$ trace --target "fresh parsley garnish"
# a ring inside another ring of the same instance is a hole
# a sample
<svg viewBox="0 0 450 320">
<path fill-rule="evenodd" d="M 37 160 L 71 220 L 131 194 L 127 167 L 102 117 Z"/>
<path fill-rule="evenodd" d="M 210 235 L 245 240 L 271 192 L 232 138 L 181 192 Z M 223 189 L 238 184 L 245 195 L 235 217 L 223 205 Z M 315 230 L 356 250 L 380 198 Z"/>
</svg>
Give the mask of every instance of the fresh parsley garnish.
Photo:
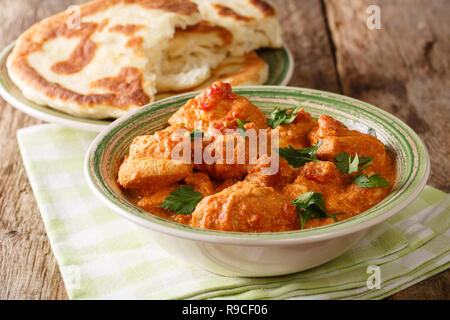
<svg viewBox="0 0 450 320">
<path fill-rule="evenodd" d="M 344 152 L 342 152 L 334 157 L 336 161 L 335 164 L 339 171 L 344 174 L 351 174 L 356 172 L 359 173 L 372 164 L 373 157 L 363 157 L 359 158 L 357 154 L 353 157 Z"/>
<path fill-rule="evenodd" d="M 280 156 L 286 159 L 290 165 L 295 168 L 300 167 L 304 165 L 309 162 L 319 162 L 316 155 L 317 151 L 323 142 L 319 141 L 317 145 L 302 149 L 296 149 L 289 145 L 288 147 L 284 148 L 279 148 L 278 152 Z"/>
<path fill-rule="evenodd" d="M 274 129 L 279 126 L 282 125 L 287 125 L 292 123 L 295 119 L 297 115 L 297 113 L 300 109 L 301 107 L 299 104 L 296 108 L 280 109 L 278 107 L 274 109 L 270 115 L 270 117 L 267 121 L 267 125 Z M 287 112 L 290 111 L 289 113 Z"/>
<path fill-rule="evenodd" d="M 384 187 L 390 186 L 387 180 L 379 175 L 380 174 L 376 174 L 369 177 L 365 175 L 359 175 L 355 176 L 352 180 L 352 182 L 356 184 L 360 187 L 363 188 Z"/>
<path fill-rule="evenodd" d="M 353 157 L 344 152 L 343 152 L 336 156 L 335 157 L 335 164 L 339 171 L 344 174 L 349 174 L 358 173 L 349 181 L 356 184 L 362 188 L 370 188 L 382 186 L 390 186 L 386 179 L 382 177 L 378 174 L 370 176 L 360 174 L 363 170 L 372 164 L 373 157 L 365 157 L 359 158 L 357 154 Z"/>
<path fill-rule="evenodd" d="M 319 218 L 319 219 L 331 217 L 335 221 L 337 221 L 336 215 L 327 213 L 325 206 L 325 201 L 321 193 L 315 193 L 312 191 L 301 194 L 291 202 L 295 205 L 301 224 L 301 228 L 303 229 L 309 220 Z"/>
<path fill-rule="evenodd" d="M 177 214 L 189 214 L 193 212 L 196 206 L 203 198 L 201 193 L 195 191 L 193 186 L 183 186 L 170 193 L 169 197 L 166 197 L 160 207 L 174 212 Z"/>
<path fill-rule="evenodd" d="M 244 126 L 249 123 L 251 123 L 251 121 L 242 121 L 238 118 L 239 119 L 236 119 L 238 125 L 238 129 L 237 129 L 240 134 L 244 137 L 246 137 L 246 130 Z"/>
<path fill-rule="evenodd" d="M 202 138 L 204 135 L 204 134 L 201 130 L 195 129 L 190 133 L 191 142 L 192 141 L 198 138 Z"/>
</svg>

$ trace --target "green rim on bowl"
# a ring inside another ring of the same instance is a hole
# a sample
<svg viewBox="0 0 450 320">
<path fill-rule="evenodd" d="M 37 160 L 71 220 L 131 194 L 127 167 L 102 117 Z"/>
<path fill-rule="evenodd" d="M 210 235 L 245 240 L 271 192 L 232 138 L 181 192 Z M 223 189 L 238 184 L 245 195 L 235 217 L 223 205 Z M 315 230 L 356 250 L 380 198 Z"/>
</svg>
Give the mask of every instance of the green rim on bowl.
<svg viewBox="0 0 450 320">
<path fill-rule="evenodd" d="M 117 120 L 99 134 L 92 144 L 86 156 L 85 167 L 86 178 L 91 188 L 107 205 L 118 213 L 139 224 L 161 232 L 175 233 L 182 237 L 198 239 L 205 235 L 209 236 L 207 241 L 223 241 L 232 243 L 237 239 L 251 244 L 254 240 L 266 242 L 296 239 L 300 241 L 323 239 L 342 234 L 354 232 L 383 221 L 402 209 L 418 195 L 424 186 L 429 174 L 429 158 L 423 143 L 410 127 L 392 115 L 376 107 L 357 100 L 336 94 L 310 89 L 268 86 L 235 87 L 235 92 L 246 97 L 266 114 L 270 113 L 274 107 L 291 107 L 298 103 L 315 117 L 325 113 L 341 121 L 350 128 L 365 132 L 375 132 L 377 136 L 395 156 L 397 178 L 391 194 L 373 208 L 355 217 L 327 226 L 311 229 L 279 233 L 262 233 L 258 234 L 214 231 L 194 228 L 173 222 L 154 216 L 135 206 L 123 195 L 116 181 L 119 162 L 128 151 L 128 147 L 135 136 L 151 133 L 167 126 L 167 120 L 178 108 L 196 94 L 190 93 L 166 99 L 152 104 Z"/>
<path fill-rule="evenodd" d="M 9 77 L 6 64 L 7 58 L 14 46 L 13 42 L 0 53 L 0 95 L 9 103 L 18 109 L 38 119 L 63 125 L 74 128 L 99 132 L 110 124 L 113 120 L 100 120 L 88 119 L 75 116 L 35 103 L 27 99 Z M 294 63 L 292 55 L 287 47 L 279 49 L 263 49 L 257 50 L 258 55 L 269 65 L 269 77 L 265 84 L 281 86 L 287 85 L 292 76 L 294 67 Z"/>
</svg>

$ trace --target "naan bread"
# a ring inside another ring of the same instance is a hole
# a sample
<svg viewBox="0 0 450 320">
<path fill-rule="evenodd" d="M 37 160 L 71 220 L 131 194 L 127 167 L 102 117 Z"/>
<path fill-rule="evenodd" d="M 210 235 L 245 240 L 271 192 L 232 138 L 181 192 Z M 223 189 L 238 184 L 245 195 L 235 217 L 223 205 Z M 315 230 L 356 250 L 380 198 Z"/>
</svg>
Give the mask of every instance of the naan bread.
<svg viewBox="0 0 450 320">
<path fill-rule="evenodd" d="M 199 85 L 188 90 L 167 92 L 162 93 L 158 92 L 155 99 L 158 100 L 183 93 L 201 90 L 208 87 L 214 82 L 219 81 L 229 83 L 233 86 L 253 85 L 264 84 L 268 78 L 269 68 L 265 61 L 259 57 L 254 51 L 253 51 L 243 56 L 237 56 L 239 57 L 232 56 L 225 58 L 223 62 L 211 72 L 211 76 L 205 81 Z"/>
<path fill-rule="evenodd" d="M 203 89 L 215 81 L 220 80 L 236 85 L 263 84 L 268 77 L 268 66 L 252 51 L 261 47 L 278 47 L 282 45 L 281 31 L 274 9 L 263 0 L 95 0 L 78 7 L 81 13 L 78 28 L 74 22 L 74 12 L 64 12 L 37 23 L 20 36 L 7 62 L 10 77 L 28 99 L 70 114 L 93 119 L 117 118 L 159 98 L 183 92 Z"/>
<path fill-rule="evenodd" d="M 211 26 L 206 20 L 200 23 L 186 29 L 178 29 L 165 52 L 162 62 L 161 72 L 157 77 L 157 92 L 176 91 L 183 90 L 191 88 L 200 84 L 211 76 L 211 70 L 219 65 L 225 58 L 227 54 L 229 45 L 233 42 L 233 37 L 229 31 L 219 26 Z"/>
<path fill-rule="evenodd" d="M 64 12 L 37 23 L 20 36 L 14 49 L 8 60 L 8 70 L 11 78 L 27 98 L 41 104 L 75 115 L 92 118 L 116 118 L 152 101 L 156 92 L 156 75 L 160 74 L 161 63 L 164 53 L 177 29 L 182 29 L 198 24 L 202 18 L 195 4 L 187 0 L 96 0 L 80 6 L 81 16 L 79 28 L 73 28 L 68 22 L 73 20 L 73 13 Z"/>
<path fill-rule="evenodd" d="M 157 78 L 158 98 L 169 96 L 168 92 L 190 91 L 199 90 L 207 87 L 215 81 L 220 80 L 231 83 L 233 85 L 262 84 L 266 81 L 268 74 L 268 67 L 254 55 L 247 56 L 249 52 L 262 47 L 281 47 L 283 42 L 280 28 L 275 11 L 269 4 L 261 0 L 191 0 L 196 2 L 204 20 L 199 26 L 178 31 L 170 44 L 163 62 L 162 72 Z M 229 58 L 223 61 L 228 53 L 236 58 Z M 215 71 L 210 70 L 217 67 Z"/>
<path fill-rule="evenodd" d="M 235 56 L 241 56 L 251 51 L 264 47 L 280 48 L 283 44 L 281 27 L 278 22 L 275 9 L 269 4 L 262 0 L 192 0 L 197 4 L 203 18 L 213 25 L 224 27 L 232 33 L 234 39 L 232 44 L 229 48 L 229 52 Z"/>
</svg>

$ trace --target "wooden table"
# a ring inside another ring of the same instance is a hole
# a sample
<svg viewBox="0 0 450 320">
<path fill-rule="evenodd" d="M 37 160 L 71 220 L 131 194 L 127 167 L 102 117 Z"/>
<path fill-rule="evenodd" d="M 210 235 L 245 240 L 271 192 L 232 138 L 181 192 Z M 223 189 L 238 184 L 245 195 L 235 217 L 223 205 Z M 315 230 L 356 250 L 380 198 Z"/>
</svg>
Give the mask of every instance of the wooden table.
<svg viewBox="0 0 450 320">
<path fill-rule="evenodd" d="M 450 1 L 444 0 L 272 0 L 278 9 L 285 33 L 285 41 L 293 53 L 296 65 L 290 85 L 320 89 L 340 93 L 372 103 L 394 114 L 407 123 L 422 137 L 430 152 L 432 168 L 429 184 L 449 193 L 450 169 L 450 25 L 449 21 Z M 64 285 L 49 243 L 20 155 L 16 138 L 17 129 L 41 123 L 13 108 L 0 98 L 0 299 L 67 299 Z M 33 23 L 54 13 L 64 10 L 68 5 L 83 2 L 79 0 L 16 0 L 0 2 L 0 49 L 8 44 Z M 448 270 L 394 295 L 390 299 L 450 299 L 450 270 Z M 373 4 L 378 5 L 381 10 L 381 29 L 368 29 L 367 20 L 371 16 L 366 9 Z"/>
</svg>

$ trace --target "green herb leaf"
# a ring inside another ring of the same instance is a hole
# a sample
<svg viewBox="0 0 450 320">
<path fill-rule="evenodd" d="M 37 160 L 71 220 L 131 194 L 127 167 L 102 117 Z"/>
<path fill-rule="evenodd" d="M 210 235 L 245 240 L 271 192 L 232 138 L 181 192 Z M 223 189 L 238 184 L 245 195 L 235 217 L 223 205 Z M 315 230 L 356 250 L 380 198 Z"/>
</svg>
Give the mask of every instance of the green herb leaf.
<svg viewBox="0 0 450 320">
<path fill-rule="evenodd" d="M 365 157 L 359 158 L 357 154 L 353 157 L 344 152 L 343 152 L 335 156 L 335 160 L 336 160 L 335 164 L 339 171 L 344 174 L 351 174 L 356 172 L 359 173 L 372 164 L 373 157 Z"/>
<path fill-rule="evenodd" d="M 240 134 L 244 137 L 246 137 L 246 130 L 244 126 L 249 123 L 251 123 L 251 121 L 241 121 L 239 118 L 237 119 L 236 120 L 238 124 L 238 129 L 237 129 Z"/>
<path fill-rule="evenodd" d="M 381 186 L 389 186 L 389 184 L 386 179 L 385 179 L 378 174 L 369 177 L 365 175 L 360 175 L 361 172 L 370 165 L 372 164 L 373 157 L 359 158 L 357 153 L 354 158 L 344 152 L 343 152 L 335 156 L 335 164 L 339 171 L 344 174 L 348 174 L 357 173 L 357 175 L 352 178 L 351 182 L 356 184 L 362 188 L 369 188 Z"/>
<path fill-rule="evenodd" d="M 301 108 L 300 104 L 296 108 L 292 108 L 284 109 L 275 108 L 270 115 L 270 117 L 267 121 L 267 125 L 274 129 L 279 126 L 282 125 L 287 125 L 292 123 L 295 119 L 297 115 L 297 113 Z M 288 114 L 288 111 L 292 111 L 290 112 Z"/>
<path fill-rule="evenodd" d="M 296 149 L 291 146 L 284 148 L 279 148 L 278 151 L 279 155 L 287 160 L 289 164 L 295 168 L 300 167 L 304 165 L 309 162 L 320 162 L 317 158 L 316 154 L 322 142 L 320 140 L 317 145 L 302 149 Z"/>
<path fill-rule="evenodd" d="M 192 141 L 198 138 L 203 138 L 204 134 L 201 130 L 195 129 L 190 133 L 191 142 Z"/>
<path fill-rule="evenodd" d="M 193 212 L 196 206 L 203 198 L 201 193 L 195 191 L 193 186 L 182 186 L 176 190 L 171 193 L 163 202 L 160 207 L 174 212 L 177 214 L 189 214 Z"/>
<path fill-rule="evenodd" d="M 379 175 L 380 174 L 376 174 L 369 177 L 365 175 L 359 175 L 355 176 L 352 180 L 352 182 L 356 184 L 360 187 L 363 188 L 384 187 L 390 186 L 387 180 Z"/>
<path fill-rule="evenodd" d="M 321 219 L 330 217 L 335 221 L 337 221 L 336 215 L 327 213 L 325 207 L 325 201 L 321 193 L 315 193 L 312 191 L 301 194 L 291 202 L 296 206 L 297 211 L 301 224 L 302 230 L 307 222 L 312 219 Z"/>
</svg>

